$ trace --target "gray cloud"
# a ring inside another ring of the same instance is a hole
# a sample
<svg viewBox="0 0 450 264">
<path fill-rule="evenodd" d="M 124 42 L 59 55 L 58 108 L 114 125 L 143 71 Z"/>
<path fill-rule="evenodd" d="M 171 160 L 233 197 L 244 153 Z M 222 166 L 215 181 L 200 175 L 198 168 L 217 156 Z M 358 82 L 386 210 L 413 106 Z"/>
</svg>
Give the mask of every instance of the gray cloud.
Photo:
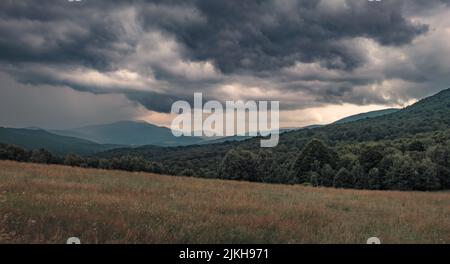
<svg viewBox="0 0 450 264">
<path fill-rule="evenodd" d="M 384 45 L 397 45 L 408 44 L 416 36 L 426 32 L 428 26 L 421 24 L 414 24 L 402 15 L 402 1 L 382 1 L 382 3 L 373 4 L 367 1 L 345 1 L 346 8 L 331 10 L 325 10 L 322 6 L 320 1 L 248 1 L 244 2 L 233 1 L 195 1 L 196 6 L 205 17 L 207 22 L 183 27 L 173 27 L 161 25 L 163 29 L 173 33 L 189 50 L 193 58 L 199 60 L 213 59 L 217 66 L 224 72 L 273 70 L 292 65 L 297 61 L 309 62 L 320 60 L 328 67 L 337 68 L 353 69 L 364 62 L 364 58 L 355 55 L 350 48 L 337 45 L 336 41 L 341 39 L 364 36 L 374 39 Z M 154 26 L 153 20 L 148 25 Z"/>
<path fill-rule="evenodd" d="M 436 31 L 448 26 L 445 21 L 433 19 L 431 14 L 438 16 L 448 12 L 450 0 L 416 1 L 397 0 L 376 2 L 353 0 L 315 0 L 211 1 L 207 0 L 165 1 L 91 1 L 73 2 L 53 0 L 39 1 L 20 1 L 6 0 L 0 2 L 0 71 L 10 75 L 20 82 L 40 86 L 70 87 L 76 90 L 100 95 L 119 94 L 154 111 L 167 112 L 175 100 L 192 100 L 194 90 L 204 92 L 208 98 L 227 100 L 230 94 L 225 91 L 230 85 L 238 87 L 233 95 L 243 97 L 255 97 L 280 100 L 284 109 L 296 109 L 331 104 L 349 103 L 358 104 L 399 104 L 446 87 L 449 80 L 446 73 L 450 66 L 439 53 L 446 54 L 449 50 L 444 40 L 437 38 Z M 260 94 L 254 92 L 255 87 Z"/>
</svg>

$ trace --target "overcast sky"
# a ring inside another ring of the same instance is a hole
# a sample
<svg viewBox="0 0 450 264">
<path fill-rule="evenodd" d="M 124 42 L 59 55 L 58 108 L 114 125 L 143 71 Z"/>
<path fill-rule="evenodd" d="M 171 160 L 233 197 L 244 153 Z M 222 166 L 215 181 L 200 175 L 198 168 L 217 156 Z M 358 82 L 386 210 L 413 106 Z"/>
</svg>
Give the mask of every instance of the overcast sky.
<svg viewBox="0 0 450 264">
<path fill-rule="evenodd" d="M 138 119 L 164 125 L 170 124 L 171 117 L 168 113 L 173 102 L 180 99 L 192 101 L 194 92 L 203 92 L 206 99 L 229 100 L 280 100 L 282 126 L 289 127 L 330 122 L 347 115 L 378 109 L 403 106 L 450 86 L 450 0 L 383 0 L 379 3 L 365 0 L 245 0 L 197 1 L 193 0 L 129 1 L 84 0 L 80 2 L 70 2 L 66 0 L 1 0 L 0 8 L 0 125 L 17 127 L 36 126 L 48 128 L 64 128 L 129 119 Z"/>
</svg>

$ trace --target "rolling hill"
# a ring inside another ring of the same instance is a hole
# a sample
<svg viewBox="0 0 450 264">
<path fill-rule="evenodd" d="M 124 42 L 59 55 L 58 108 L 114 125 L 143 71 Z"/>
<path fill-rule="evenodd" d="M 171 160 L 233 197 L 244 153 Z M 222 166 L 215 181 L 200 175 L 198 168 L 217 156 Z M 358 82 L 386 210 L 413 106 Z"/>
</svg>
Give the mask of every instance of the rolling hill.
<svg viewBox="0 0 450 264">
<path fill-rule="evenodd" d="M 114 123 L 81 127 L 79 128 L 64 130 L 51 130 L 52 133 L 65 136 L 80 138 L 102 144 L 111 144 L 126 145 L 134 147 L 147 145 L 160 146 L 183 146 L 199 144 L 213 144 L 231 141 L 240 141 L 252 138 L 251 136 L 208 137 L 175 137 L 169 128 L 160 126 L 157 126 L 144 121 L 120 121 Z M 292 128 L 290 129 L 280 129 L 281 133 L 286 131 L 295 130 Z"/>
<path fill-rule="evenodd" d="M 381 116 L 394 113 L 400 110 L 401 109 L 393 108 L 389 108 L 391 109 L 386 109 L 368 112 L 354 115 L 346 117 L 335 122 L 333 123 L 336 124 L 342 124 L 356 121 L 364 119 L 372 118 Z"/>
<path fill-rule="evenodd" d="M 123 147 L 99 152 L 85 158 L 73 158 L 64 163 L 73 166 L 78 166 L 117 170 L 142 171 L 179 175 L 275 183 L 308 184 L 327 187 L 387 190 L 409 190 L 430 191 L 450 189 L 450 103 L 450 88 L 393 113 L 340 124 L 332 124 L 316 128 L 292 130 L 281 133 L 279 145 L 273 148 L 265 149 L 260 147 L 261 136 L 239 141 L 228 141 L 221 143 L 171 147 L 159 146 Z M 3 151 L 5 159 L 17 160 L 15 153 L 21 151 L 5 146 Z"/>
<path fill-rule="evenodd" d="M 424 99 L 408 107 L 389 114 L 338 124 L 332 124 L 311 129 L 304 129 L 285 132 L 280 135 L 280 141 L 278 146 L 264 151 L 269 153 L 270 159 L 269 161 L 276 175 L 288 175 L 294 161 L 306 144 L 313 138 L 318 138 L 344 155 L 358 156 L 367 144 L 386 144 L 381 148 L 386 150 L 386 146 L 394 147 L 399 151 L 405 151 L 410 141 L 419 140 L 427 147 L 442 145 L 450 139 L 450 88 L 437 94 Z M 151 146 L 144 146 L 137 148 L 124 148 L 112 150 L 96 154 L 96 157 L 108 158 L 121 157 L 126 155 L 141 156 L 149 160 L 159 162 L 167 168 L 166 173 L 179 175 L 183 175 L 184 171 L 189 170 L 193 171 L 195 175 L 202 177 L 219 177 L 219 171 L 225 156 L 230 150 L 248 151 L 260 157 L 260 138 L 257 137 L 238 142 L 228 142 L 206 145 L 188 146 L 172 148 L 163 148 Z M 285 183 L 286 179 L 269 180 L 276 182 L 281 181 Z"/>
<path fill-rule="evenodd" d="M 260 149 L 260 136 L 240 141 L 231 141 L 175 147 L 155 146 L 124 147 L 104 150 L 90 155 L 90 159 L 76 164 L 91 164 L 95 167 L 110 169 L 133 170 L 143 170 L 168 174 L 277 183 L 307 183 L 322 186 L 334 186 L 338 187 L 401 190 L 431 190 L 450 189 L 450 93 L 450 88 L 420 101 L 410 106 L 392 113 L 340 124 L 332 124 L 315 128 L 294 130 L 281 133 L 278 146 L 270 149 Z M 14 136 L 9 136 L 9 143 L 17 144 L 21 141 L 31 140 L 28 144 L 46 142 L 40 138 L 27 138 L 20 140 Z M 89 149 L 83 153 L 94 151 L 98 146 L 88 141 Z M 49 144 L 54 153 L 56 147 L 63 149 L 68 146 Z M 41 131 L 31 131 L 35 133 L 45 133 Z M 82 141 L 77 147 L 84 145 Z M 32 147 L 46 147 L 41 145 Z"/>
<path fill-rule="evenodd" d="M 187 145 L 201 143 L 204 139 L 197 137 L 175 137 L 169 128 L 157 126 L 143 121 L 121 121 L 116 123 L 88 126 L 66 130 L 56 130 L 50 131 L 53 133 L 66 136 L 70 136 L 84 139 L 96 142 L 102 144 L 112 144 L 136 146 L 148 145 L 167 146 L 172 146 Z"/>
<path fill-rule="evenodd" d="M 119 147 L 118 145 L 104 145 L 78 138 L 65 136 L 56 135 L 40 129 L 35 128 L 31 129 L 26 129 L 6 128 L 0 127 L 0 143 L 10 144 L 19 146 L 29 150 L 43 148 L 57 155 L 64 155 L 70 153 L 75 153 L 81 155 L 88 155 L 97 152 Z"/>
</svg>

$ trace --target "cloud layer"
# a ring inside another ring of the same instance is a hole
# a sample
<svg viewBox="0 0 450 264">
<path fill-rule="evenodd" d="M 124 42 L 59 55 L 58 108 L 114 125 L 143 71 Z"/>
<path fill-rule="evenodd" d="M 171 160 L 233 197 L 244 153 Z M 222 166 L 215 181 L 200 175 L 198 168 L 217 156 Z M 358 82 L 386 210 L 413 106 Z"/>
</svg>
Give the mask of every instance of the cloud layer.
<svg viewBox="0 0 450 264">
<path fill-rule="evenodd" d="M 23 1 L 4 0 L 0 5 L 0 78 L 14 78 L 15 82 L 37 87 L 61 87 L 95 95 L 122 95 L 121 103 L 134 102 L 151 111 L 163 113 L 168 112 L 172 103 L 178 99 L 192 100 L 194 90 L 203 92 L 206 98 L 222 100 L 239 99 L 263 99 L 280 100 L 282 109 L 293 111 L 330 105 L 400 105 L 450 86 L 449 63 L 450 48 L 447 41 L 450 37 L 450 0 L 419 1 L 395 0 L 376 2 L 357 0 L 262 0 L 240 1 L 236 0 L 218 1 L 199 0 L 139 1 L 94 1 L 70 2 L 61 0 Z"/>
</svg>

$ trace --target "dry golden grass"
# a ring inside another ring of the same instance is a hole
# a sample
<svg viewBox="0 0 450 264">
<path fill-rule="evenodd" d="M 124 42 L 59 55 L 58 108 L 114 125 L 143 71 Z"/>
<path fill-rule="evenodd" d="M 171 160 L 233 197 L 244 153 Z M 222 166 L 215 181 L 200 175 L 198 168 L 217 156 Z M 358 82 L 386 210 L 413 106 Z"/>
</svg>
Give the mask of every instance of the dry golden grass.
<svg viewBox="0 0 450 264">
<path fill-rule="evenodd" d="M 368 237 L 376 236 L 381 238 L 383 243 L 450 243 L 450 193 L 391 192 L 344 190 L 212 180 L 165 176 L 142 173 L 133 173 L 30 164 L 0 161 L 0 243 L 64 243 L 68 237 L 77 236 L 85 243 L 365 243 Z"/>
</svg>

